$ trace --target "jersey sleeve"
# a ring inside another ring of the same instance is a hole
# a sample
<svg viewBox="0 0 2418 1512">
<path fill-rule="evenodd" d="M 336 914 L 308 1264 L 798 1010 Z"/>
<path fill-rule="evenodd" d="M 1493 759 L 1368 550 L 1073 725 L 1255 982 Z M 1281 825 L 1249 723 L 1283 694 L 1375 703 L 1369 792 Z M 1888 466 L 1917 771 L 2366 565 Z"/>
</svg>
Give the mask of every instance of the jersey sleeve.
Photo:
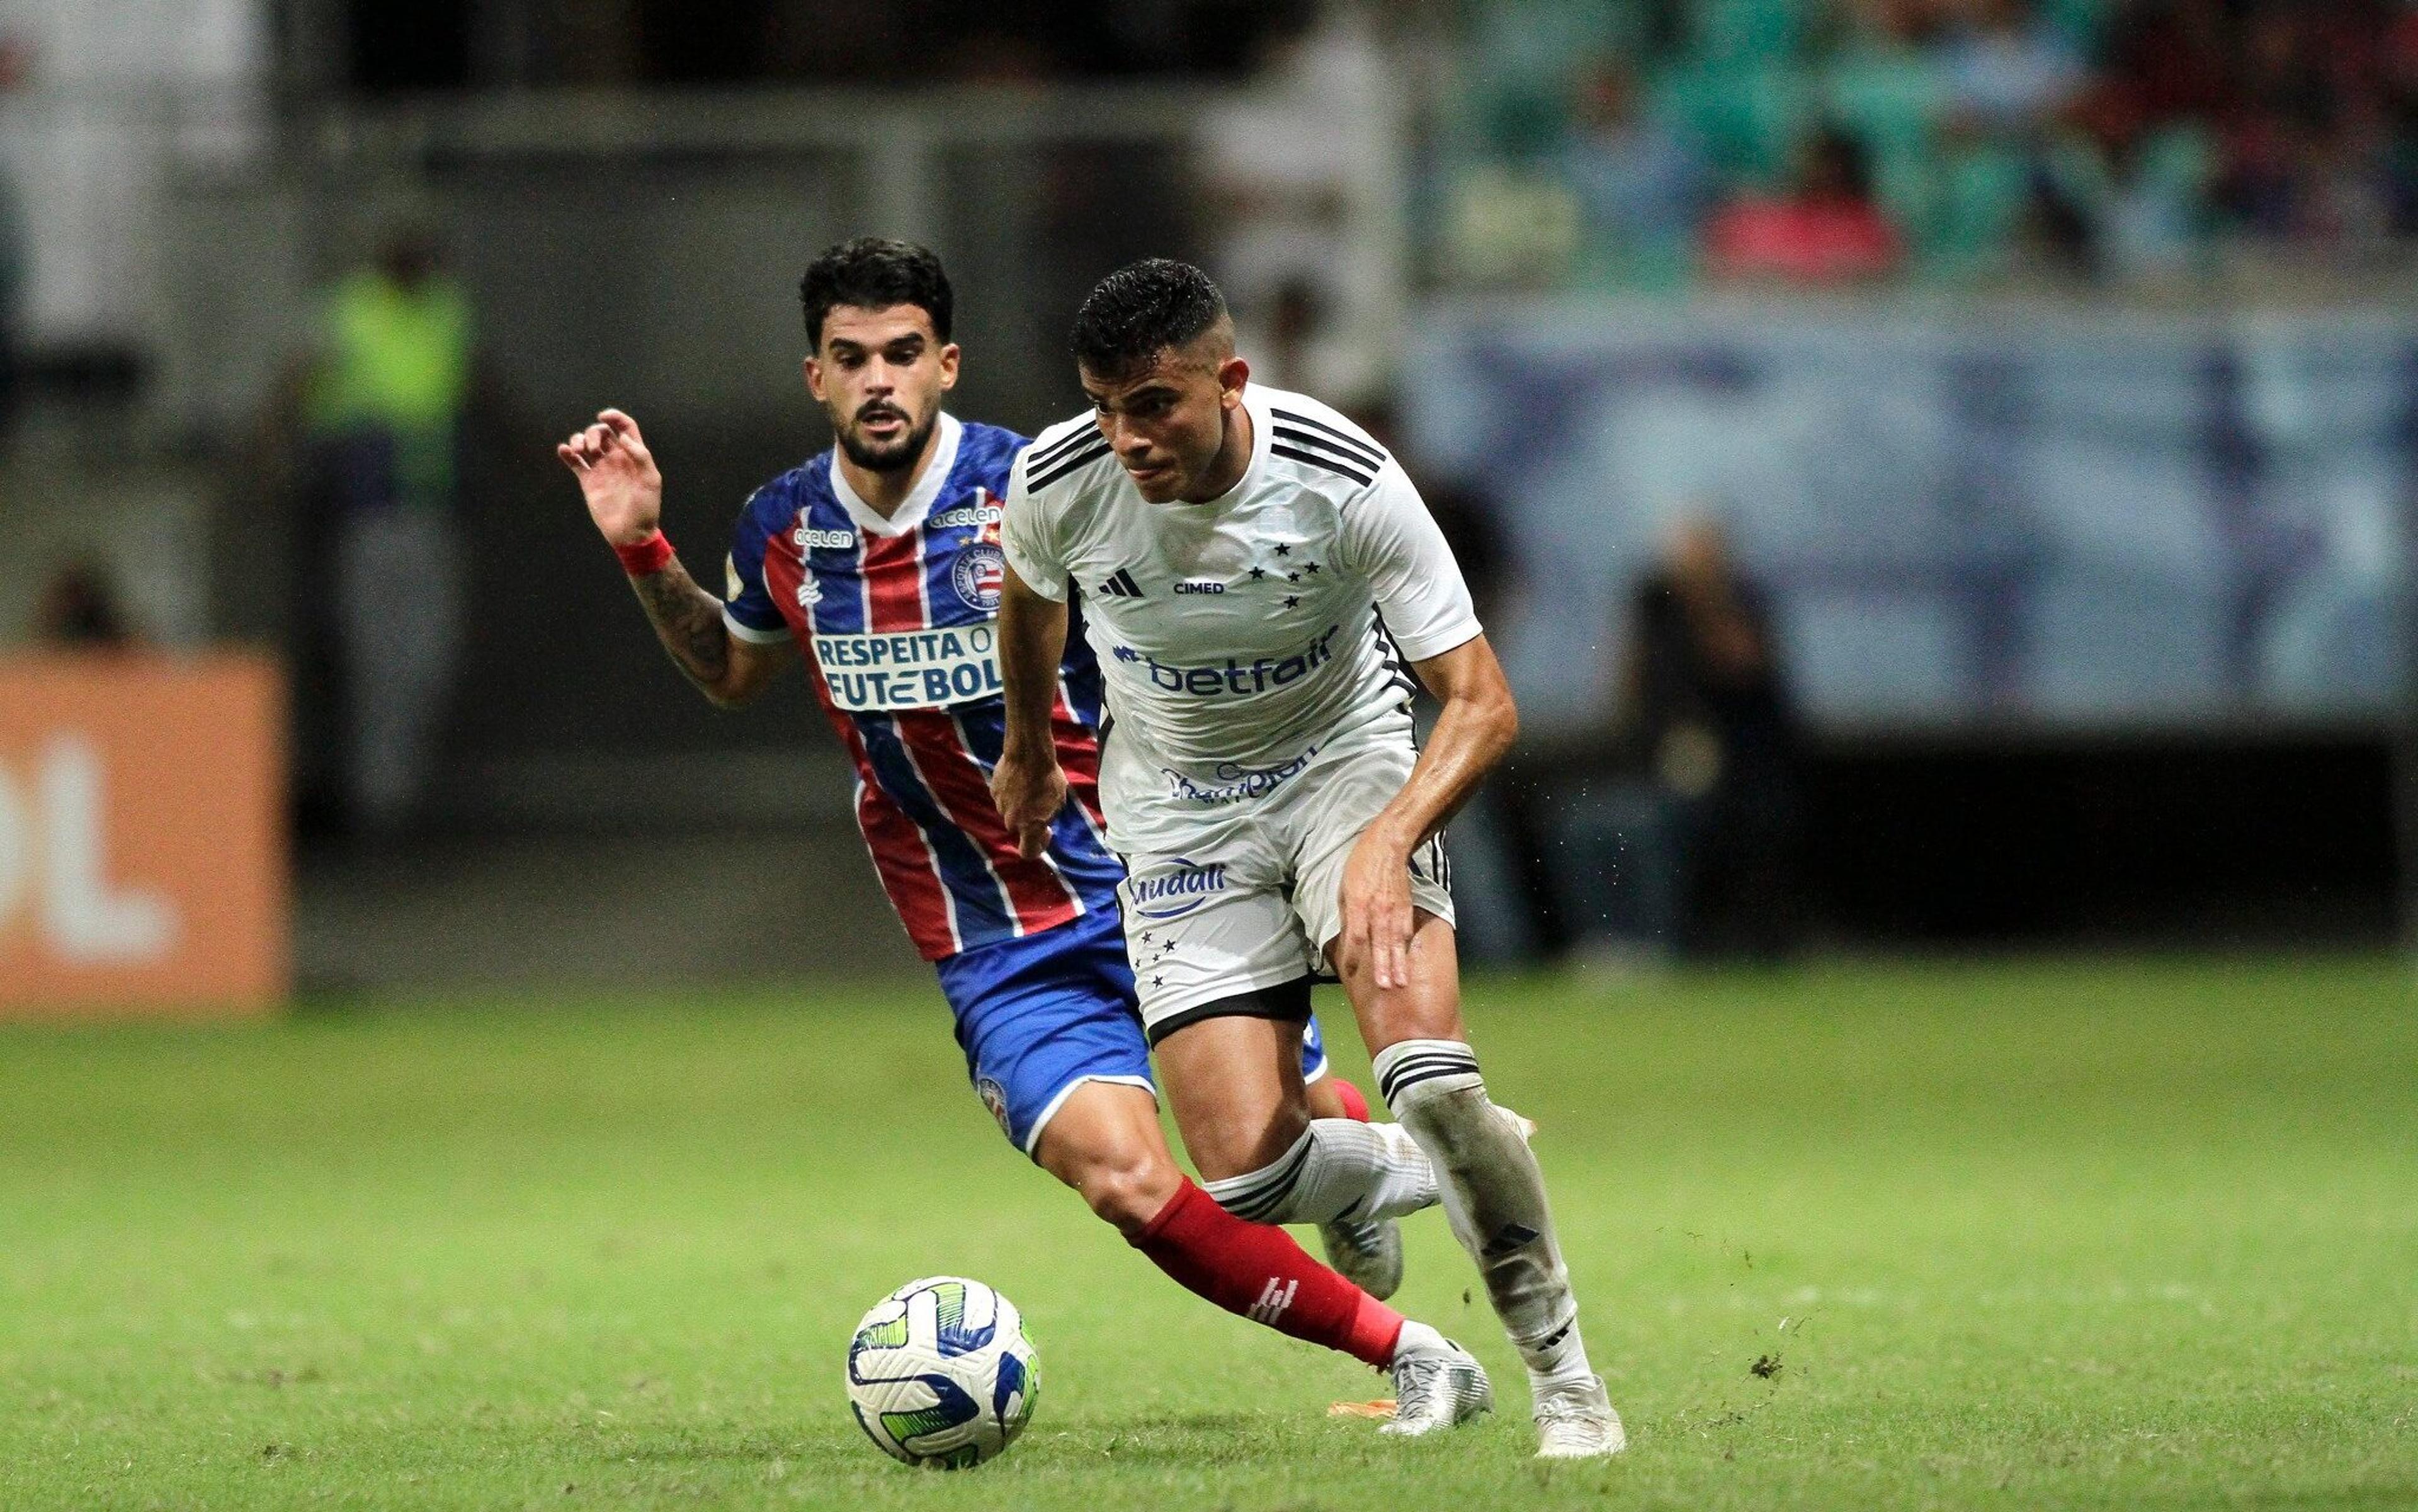
<svg viewBox="0 0 2418 1512">
<path fill-rule="evenodd" d="M 1412 482 L 1397 463 L 1387 460 L 1370 488 L 1344 508 L 1341 539 L 1350 562 L 1368 576 L 1387 631 L 1405 658 L 1416 663 L 1445 653 L 1477 637 L 1482 632 L 1467 585 L 1441 530 Z"/>
<path fill-rule="evenodd" d="M 1025 449 L 1011 467 L 1001 536 L 1002 549 L 1017 576 L 1038 595 L 1058 603 L 1068 598 L 1068 571 L 1048 508 L 1032 496 L 1027 482 L 1031 448 Z"/>
<path fill-rule="evenodd" d="M 735 529 L 732 547 L 726 558 L 724 620 L 728 631 L 736 638 L 758 644 L 786 642 L 789 637 L 788 626 L 763 584 L 763 562 L 769 537 L 763 489 L 748 500 Z"/>
</svg>

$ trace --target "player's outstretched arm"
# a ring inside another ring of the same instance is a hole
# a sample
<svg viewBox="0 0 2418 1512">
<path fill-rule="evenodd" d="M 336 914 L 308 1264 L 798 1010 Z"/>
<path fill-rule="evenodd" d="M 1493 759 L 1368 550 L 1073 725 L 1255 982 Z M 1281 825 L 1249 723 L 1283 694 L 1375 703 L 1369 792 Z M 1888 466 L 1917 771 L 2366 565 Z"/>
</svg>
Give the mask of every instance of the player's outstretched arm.
<svg viewBox="0 0 2418 1512">
<path fill-rule="evenodd" d="M 1507 755 L 1517 736 L 1518 715 L 1511 691 L 1489 642 L 1483 634 L 1413 665 L 1422 683 L 1441 701 L 1442 710 L 1402 789 L 1356 842 L 1340 884 L 1343 953 L 1370 960 L 1375 985 L 1382 990 L 1409 985 L 1409 944 L 1414 921 L 1408 870 L 1412 851 L 1433 835 L 1474 793 L 1485 775 Z"/>
<path fill-rule="evenodd" d="M 1004 572 L 998 629 L 1006 718 L 1002 756 L 993 773 L 991 787 L 997 808 L 1026 858 L 1039 857 L 1048 847 L 1050 825 L 1067 799 L 1068 786 L 1057 759 L 1051 717 L 1068 626 L 1067 605 L 1035 593 L 1010 566 Z"/>
<path fill-rule="evenodd" d="M 557 446 L 558 456 L 577 479 L 592 520 L 608 543 L 623 555 L 636 596 L 674 662 L 716 706 L 735 709 L 759 695 L 794 653 L 788 644 L 758 644 L 731 637 L 723 618 L 723 603 L 696 584 L 666 542 L 648 550 L 661 540 L 662 478 L 635 420 L 618 409 L 606 409 L 589 425 Z"/>
</svg>

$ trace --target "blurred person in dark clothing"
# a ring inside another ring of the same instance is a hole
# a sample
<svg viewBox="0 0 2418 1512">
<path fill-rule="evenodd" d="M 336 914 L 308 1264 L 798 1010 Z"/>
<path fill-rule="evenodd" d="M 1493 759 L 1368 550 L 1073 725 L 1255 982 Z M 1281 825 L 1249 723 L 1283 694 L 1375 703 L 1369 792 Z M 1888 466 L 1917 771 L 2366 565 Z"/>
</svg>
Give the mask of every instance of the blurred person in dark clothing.
<svg viewBox="0 0 2418 1512">
<path fill-rule="evenodd" d="M 4 442 L 23 395 L 20 348 L 25 292 L 31 277 L 31 260 L 24 206 L 16 185 L 4 164 L 0 164 L 0 440 Z M 23 46 L 10 38 L 0 38 L 0 94 L 14 90 L 24 74 L 25 55 Z"/>
<path fill-rule="evenodd" d="M 50 580 L 38 603 L 30 632 L 36 644 L 58 649 L 115 650 L 132 648 L 139 643 L 104 572 L 91 563 L 80 562 L 66 566 Z"/>
<path fill-rule="evenodd" d="M 1722 528 L 1700 516 L 1676 527 L 1663 565 L 1642 581 L 1632 598 L 1616 720 L 1626 746 L 1671 811 L 1674 832 L 1672 893 L 1678 909 L 1674 943 L 1685 953 L 1736 946 L 1756 955 L 1779 954 L 1793 944 L 1798 922 L 1795 853 L 1800 817 L 1798 730 L 1763 593 L 1737 566 Z"/>
<path fill-rule="evenodd" d="M 1799 819 L 1798 727 L 1762 593 L 1737 567 L 1722 528 L 1700 516 L 1677 525 L 1663 561 L 1639 583 L 1629 602 L 1614 716 L 1614 770 L 1566 782 L 1553 798 L 1554 891 L 1572 947 L 1583 958 L 1616 959 L 1745 953 L 1767 957 L 1785 954 L 1798 934 L 1795 855 Z"/>
</svg>

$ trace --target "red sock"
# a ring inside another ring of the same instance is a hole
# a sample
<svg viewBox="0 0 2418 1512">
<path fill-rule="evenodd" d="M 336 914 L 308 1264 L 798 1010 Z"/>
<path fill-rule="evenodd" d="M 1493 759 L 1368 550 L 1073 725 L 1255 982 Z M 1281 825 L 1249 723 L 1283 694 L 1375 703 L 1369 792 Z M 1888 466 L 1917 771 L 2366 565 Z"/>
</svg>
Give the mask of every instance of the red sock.
<svg viewBox="0 0 2418 1512">
<path fill-rule="evenodd" d="M 1339 1077 L 1330 1076 L 1330 1081 L 1343 1105 L 1345 1116 L 1354 1121 L 1364 1123 L 1370 1123 L 1370 1108 L 1365 1095 L 1353 1084 Z"/>
<path fill-rule="evenodd" d="M 1247 1222 L 1229 1214 L 1194 1182 L 1188 1179 L 1133 1244 L 1178 1283 L 1226 1310 L 1270 1326 L 1286 1335 L 1336 1349 L 1380 1369 L 1387 1367 L 1403 1323 L 1402 1317 L 1307 1254 L 1282 1228 Z"/>
</svg>

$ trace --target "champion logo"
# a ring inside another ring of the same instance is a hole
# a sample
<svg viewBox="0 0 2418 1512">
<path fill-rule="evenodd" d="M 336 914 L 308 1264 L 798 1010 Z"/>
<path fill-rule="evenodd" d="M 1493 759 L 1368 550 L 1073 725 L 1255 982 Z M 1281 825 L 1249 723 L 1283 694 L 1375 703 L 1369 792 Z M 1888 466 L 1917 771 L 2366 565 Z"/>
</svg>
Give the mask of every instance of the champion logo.
<svg viewBox="0 0 2418 1512">
<path fill-rule="evenodd" d="M 1255 1321 L 1272 1326 L 1289 1307 L 1297 1291 L 1298 1281 L 1271 1276 L 1256 1304 L 1249 1309 L 1247 1316 Z"/>
<path fill-rule="evenodd" d="M 1102 583 L 1098 592 L 1107 597 L 1140 598 L 1146 596 L 1130 573 L 1129 570 L 1120 569 Z"/>
</svg>

